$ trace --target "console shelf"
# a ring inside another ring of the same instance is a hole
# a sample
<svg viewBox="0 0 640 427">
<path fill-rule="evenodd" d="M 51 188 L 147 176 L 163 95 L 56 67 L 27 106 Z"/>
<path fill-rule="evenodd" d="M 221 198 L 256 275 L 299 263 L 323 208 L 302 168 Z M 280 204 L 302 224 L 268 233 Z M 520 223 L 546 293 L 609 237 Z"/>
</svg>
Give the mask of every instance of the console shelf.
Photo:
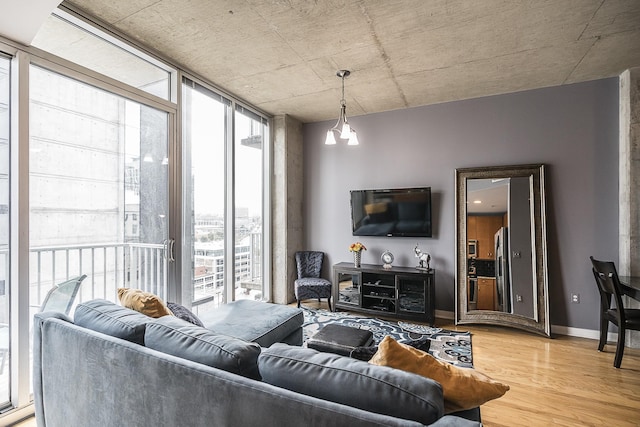
<svg viewBox="0 0 640 427">
<path fill-rule="evenodd" d="M 363 264 L 358 269 L 351 263 L 343 262 L 333 265 L 333 292 L 334 306 L 336 310 L 340 309 L 365 313 L 425 322 L 433 326 L 435 319 L 435 288 L 434 269 L 427 272 L 408 267 L 394 267 L 386 269 L 379 265 Z"/>
</svg>

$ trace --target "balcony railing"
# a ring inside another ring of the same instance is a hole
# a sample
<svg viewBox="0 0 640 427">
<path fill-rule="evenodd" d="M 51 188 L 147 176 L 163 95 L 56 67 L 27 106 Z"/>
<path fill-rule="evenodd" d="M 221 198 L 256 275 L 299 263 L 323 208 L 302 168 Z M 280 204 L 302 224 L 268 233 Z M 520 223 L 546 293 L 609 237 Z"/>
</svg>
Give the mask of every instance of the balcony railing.
<svg viewBox="0 0 640 427">
<path fill-rule="evenodd" d="M 166 300 L 168 281 L 166 273 L 167 262 L 165 244 L 156 244 L 128 243 L 88 244 L 64 246 L 35 247 L 30 249 L 30 305 L 36 307 L 40 305 L 47 292 L 51 287 L 72 277 L 84 274 L 88 275 L 81 287 L 77 298 L 77 302 L 100 298 L 115 301 L 117 297 L 117 289 L 121 287 L 137 288 L 155 294 Z M 252 249 L 255 244 L 252 238 L 252 244 L 237 247 L 234 268 L 237 288 L 242 288 L 245 292 L 236 292 L 238 298 L 247 298 L 258 299 L 262 297 L 259 256 L 255 256 Z M 218 306 L 222 301 L 222 290 L 224 273 L 223 256 L 201 257 L 196 255 L 195 265 L 207 261 L 219 270 L 193 278 L 192 306 L 213 303 Z M 9 264 L 8 248 L 0 246 L 0 294 L 8 284 L 7 275 Z"/>
<path fill-rule="evenodd" d="M 126 243 L 112 243 L 30 248 L 30 278 L 31 304 L 37 305 L 52 286 L 71 277 L 83 274 L 88 275 L 78 295 L 78 302 L 98 298 L 113 300 L 117 297 L 117 288 L 122 287 L 137 288 L 166 298 L 167 288 L 165 245 L 160 244 Z"/>
</svg>

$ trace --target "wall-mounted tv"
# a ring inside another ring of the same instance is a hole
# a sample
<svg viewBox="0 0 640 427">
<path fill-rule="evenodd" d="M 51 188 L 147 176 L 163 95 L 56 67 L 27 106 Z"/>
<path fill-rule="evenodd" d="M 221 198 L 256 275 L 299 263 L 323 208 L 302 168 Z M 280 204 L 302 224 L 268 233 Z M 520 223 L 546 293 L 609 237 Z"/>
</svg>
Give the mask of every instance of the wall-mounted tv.
<svg viewBox="0 0 640 427">
<path fill-rule="evenodd" d="M 426 237 L 432 237 L 431 196 L 431 187 L 422 187 L 420 188 L 384 189 L 368 190 L 350 190 L 351 206 L 352 231 L 354 236 Z"/>
</svg>

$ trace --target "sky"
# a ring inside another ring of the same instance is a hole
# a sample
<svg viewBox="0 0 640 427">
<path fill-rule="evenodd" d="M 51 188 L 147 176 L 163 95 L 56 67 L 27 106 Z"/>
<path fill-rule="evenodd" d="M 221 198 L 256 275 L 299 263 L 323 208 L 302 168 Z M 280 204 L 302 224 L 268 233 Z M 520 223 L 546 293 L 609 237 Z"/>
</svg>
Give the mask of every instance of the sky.
<svg viewBox="0 0 640 427">
<path fill-rule="evenodd" d="M 192 132 L 191 149 L 192 171 L 194 179 L 194 201 L 196 215 L 208 213 L 222 215 L 224 207 L 224 104 L 190 88 L 186 90 L 191 92 Z M 262 150 L 240 145 L 239 140 L 250 135 L 251 119 L 239 113 L 236 117 L 236 174 L 238 178 L 236 182 L 236 206 L 240 208 L 248 208 L 250 216 L 260 216 L 262 212 Z"/>
</svg>

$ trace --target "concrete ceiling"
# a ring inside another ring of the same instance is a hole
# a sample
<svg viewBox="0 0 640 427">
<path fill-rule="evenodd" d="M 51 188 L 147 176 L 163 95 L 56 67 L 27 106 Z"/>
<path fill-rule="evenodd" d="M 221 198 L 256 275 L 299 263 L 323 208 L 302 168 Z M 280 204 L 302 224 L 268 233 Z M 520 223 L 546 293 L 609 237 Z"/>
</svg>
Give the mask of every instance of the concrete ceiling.
<svg viewBox="0 0 640 427">
<path fill-rule="evenodd" d="M 304 122 L 337 119 L 340 103 L 340 80 L 335 74 L 339 68 L 353 71 L 346 81 L 347 114 L 351 116 L 617 76 L 626 69 L 640 66 L 640 0 L 458 0 L 110 0 L 69 0 L 64 3 L 78 8 L 209 80 L 218 86 L 270 114 L 288 114 Z"/>
</svg>

